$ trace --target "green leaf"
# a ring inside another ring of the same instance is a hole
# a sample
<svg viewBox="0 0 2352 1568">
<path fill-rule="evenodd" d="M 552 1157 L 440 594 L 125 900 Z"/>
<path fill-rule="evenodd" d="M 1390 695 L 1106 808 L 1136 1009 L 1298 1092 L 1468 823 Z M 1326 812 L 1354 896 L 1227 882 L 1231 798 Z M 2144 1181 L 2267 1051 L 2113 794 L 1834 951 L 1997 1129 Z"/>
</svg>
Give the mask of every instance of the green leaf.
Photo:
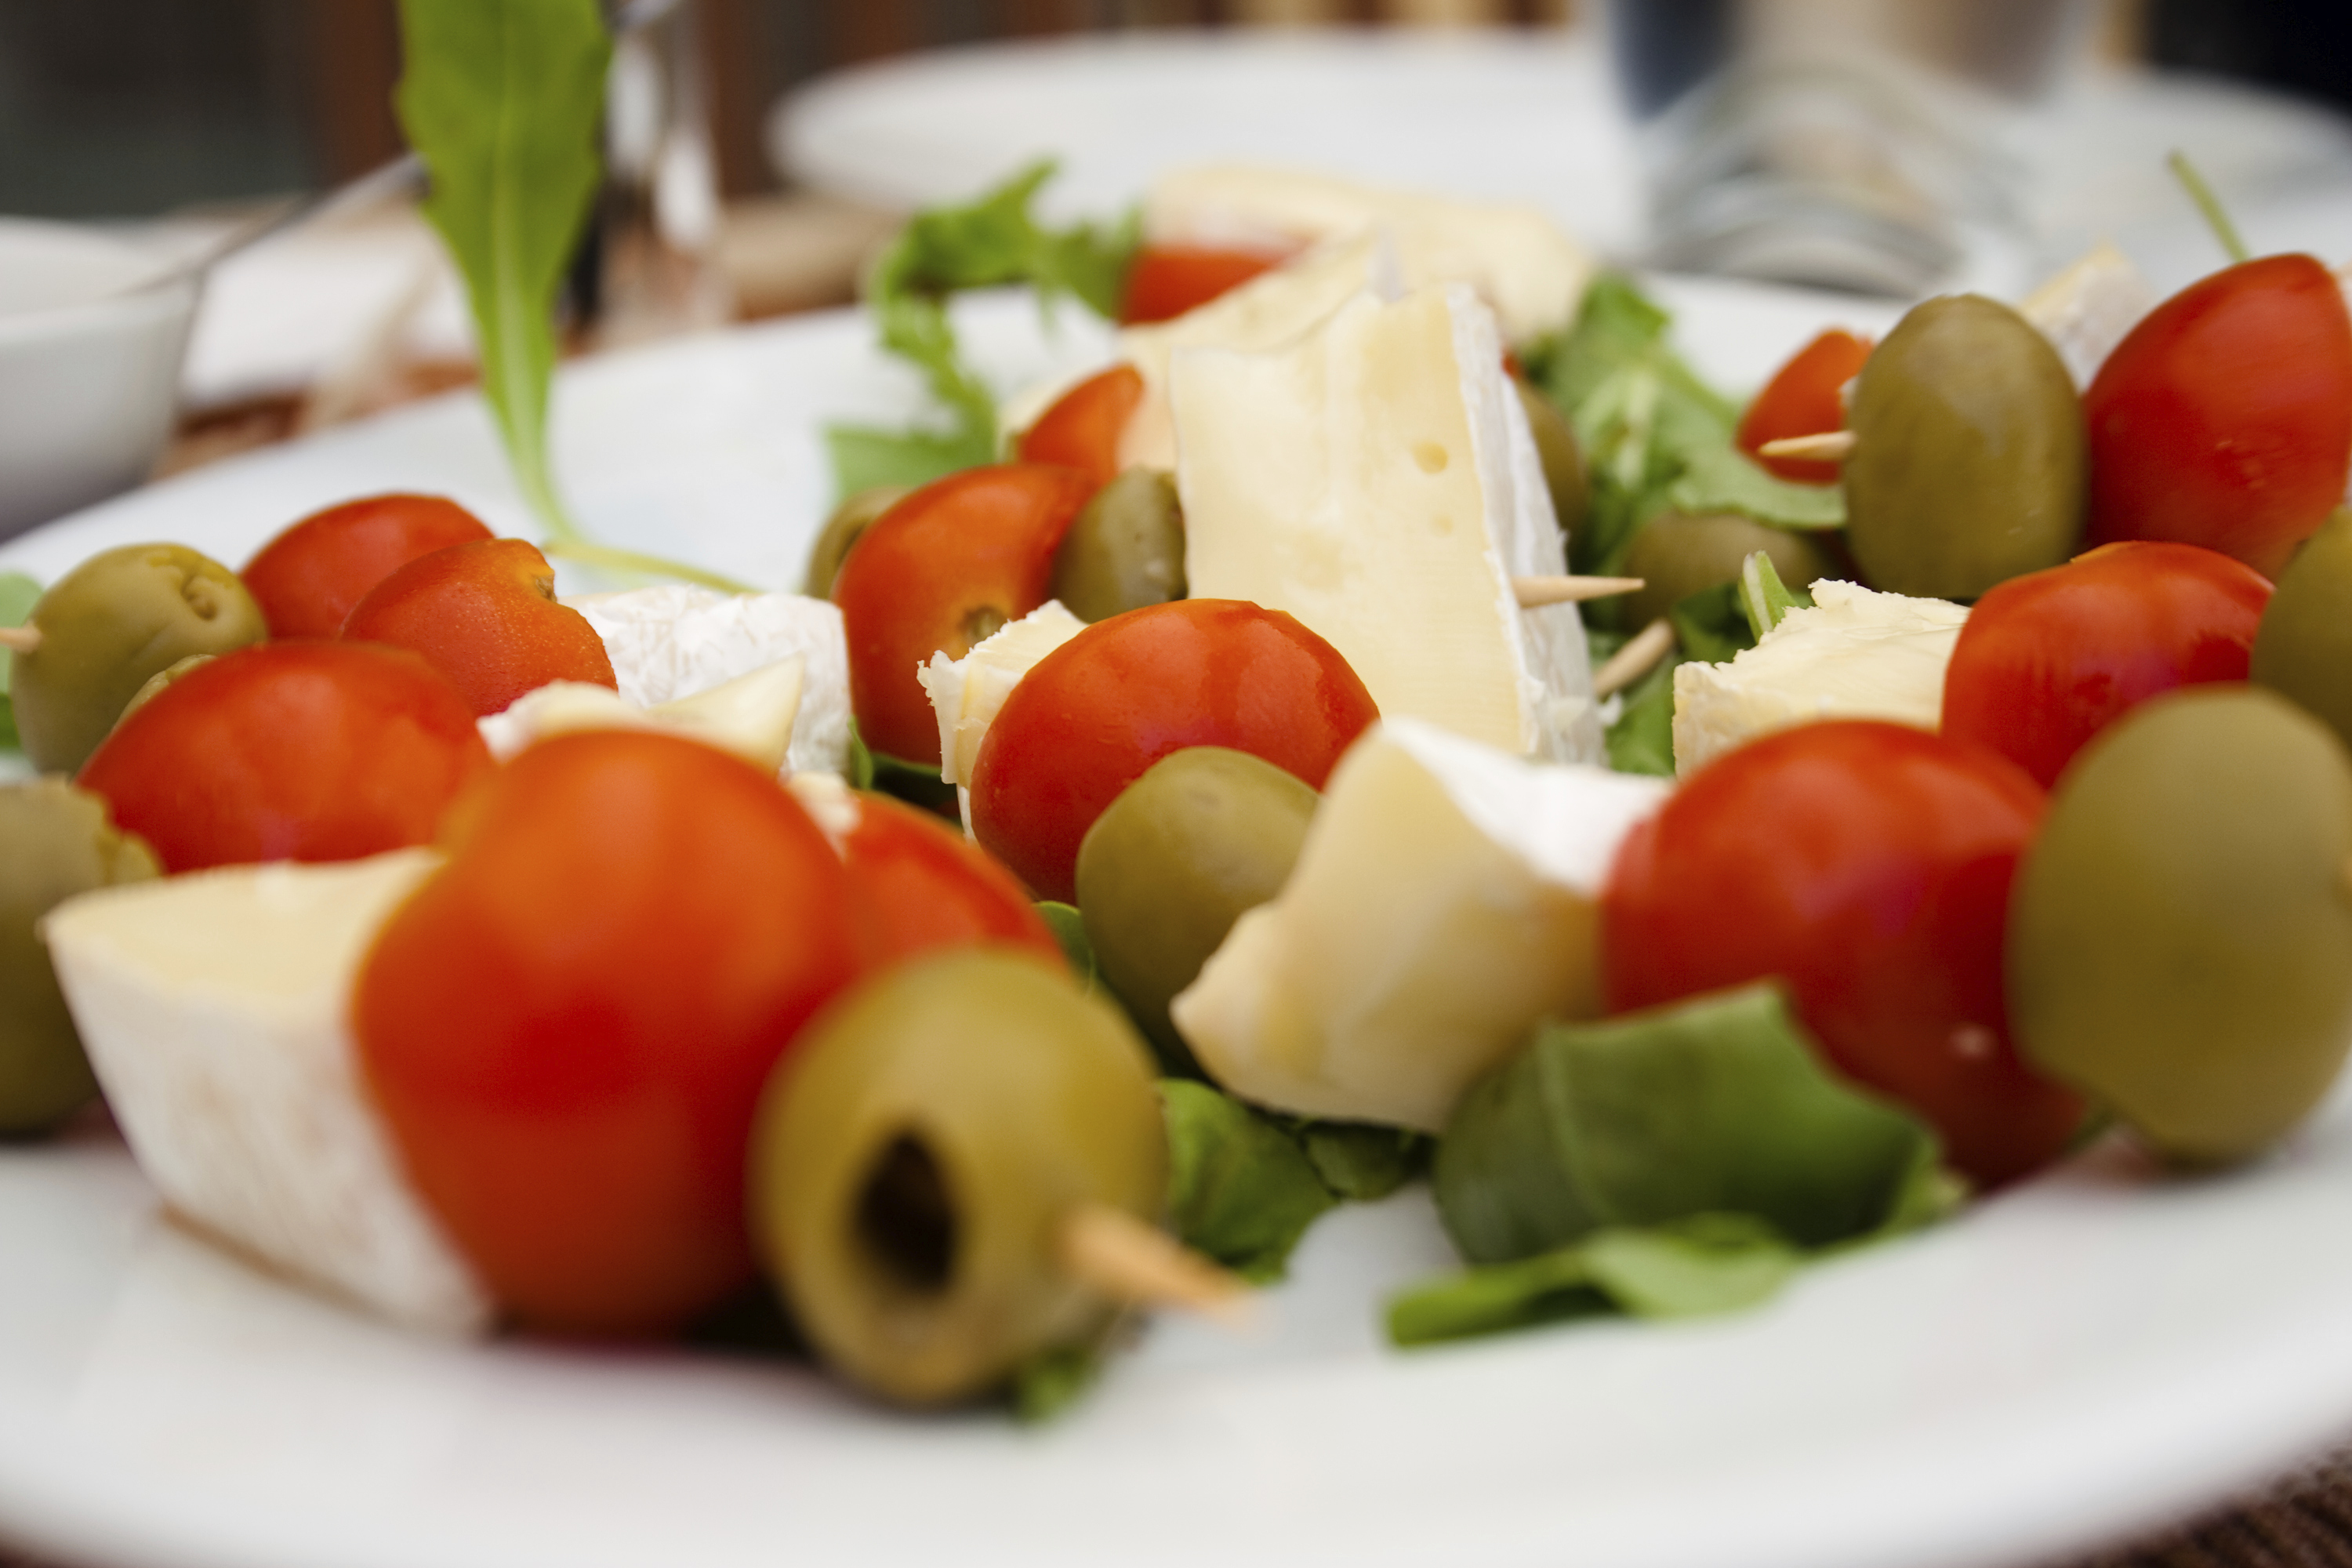
<svg viewBox="0 0 2352 1568">
<path fill-rule="evenodd" d="M 864 742 L 853 717 L 848 725 L 848 750 L 846 772 L 846 783 L 854 789 L 873 790 L 876 772 L 874 755 Z"/>
<path fill-rule="evenodd" d="M 1668 489 L 1668 500 L 1675 509 L 1693 515 L 1725 512 L 1740 512 L 1766 524 L 1798 531 L 1823 531 L 1843 528 L 1846 519 L 1842 486 L 1791 483 L 1774 476 L 1728 442 L 1721 445 L 1690 445 L 1682 449 L 1683 469 Z"/>
<path fill-rule="evenodd" d="M 824 432 L 838 494 L 845 499 L 872 489 L 919 487 L 956 472 L 993 462 L 996 453 L 992 416 L 986 432 L 967 429 L 943 434 L 918 431 L 896 432 L 865 426 L 828 426 Z"/>
<path fill-rule="evenodd" d="M 1790 589 L 1782 582 L 1767 552 L 1756 551 L 1744 561 L 1738 584 L 1738 597 L 1753 642 L 1759 642 L 1792 609 L 1815 605 L 1810 592 Z"/>
<path fill-rule="evenodd" d="M 1101 1345 L 1090 1342 L 1048 1348 L 1033 1355 L 1014 1370 L 1008 1391 L 1013 1414 L 1022 1423 L 1034 1425 L 1053 1419 L 1073 1405 L 1099 1377 L 1104 1358 Z"/>
<path fill-rule="evenodd" d="M 1097 988 L 1098 970 L 1080 910 L 1070 904 L 1053 900 L 1039 900 L 1034 906 L 1057 940 L 1073 972 L 1089 992 Z"/>
<path fill-rule="evenodd" d="M 17 572 L 0 572 L 0 628 L 24 626 L 43 593 L 41 586 L 35 579 Z M 0 648 L 0 751 L 18 749 L 21 743 L 13 715 L 13 705 L 9 698 L 12 654 L 6 648 Z"/>
<path fill-rule="evenodd" d="M 944 782 L 938 763 L 919 763 L 866 747 L 866 765 L 870 770 L 870 788 L 944 817 L 960 817 L 956 786 Z"/>
<path fill-rule="evenodd" d="M 425 208 L 466 279 L 482 360 L 483 384 L 523 496 L 556 539 L 579 537 L 555 489 L 547 447 L 547 408 L 555 357 L 554 310 L 560 285 L 576 248 L 602 176 L 598 146 L 610 44 L 597 0 L 401 0 L 404 69 L 394 101 L 404 132 L 432 175 Z"/>
<path fill-rule="evenodd" d="M 1685 660 L 1677 654 L 1672 654 L 1626 691 L 1619 719 L 1608 728 L 1605 738 L 1611 767 L 1618 771 L 1670 778 L 1675 774 L 1672 724 L 1675 704 L 1673 670 Z"/>
<path fill-rule="evenodd" d="M 1756 643 L 1742 602 L 1739 582 L 1736 578 L 1694 593 L 1676 602 L 1669 613 L 1681 654 L 1685 660 L 1712 663 L 1725 662 Z"/>
<path fill-rule="evenodd" d="M 1289 1254 L 1312 1223 L 1338 1202 L 1307 1154 L 1278 1122 L 1204 1084 L 1166 1078 L 1160 1084 L 1170 1144 L 1171 1166 L 1169 1206 L 1172 1224 L 1183 1243 L 1258 1283 L 1282 1279 Z"/>
<path fill-rule="evenodd" d="M 1293 1135 L 1315 1171 L 1333 1195 L 1344 1202 L 1373 1202 L 1387 1196 L 1424 1171 L 1433 1142 L 1425 1135 L 1407 1129 L 1372 1124 L 1308 1120 L 1293 1128 Z"/>
</svg>

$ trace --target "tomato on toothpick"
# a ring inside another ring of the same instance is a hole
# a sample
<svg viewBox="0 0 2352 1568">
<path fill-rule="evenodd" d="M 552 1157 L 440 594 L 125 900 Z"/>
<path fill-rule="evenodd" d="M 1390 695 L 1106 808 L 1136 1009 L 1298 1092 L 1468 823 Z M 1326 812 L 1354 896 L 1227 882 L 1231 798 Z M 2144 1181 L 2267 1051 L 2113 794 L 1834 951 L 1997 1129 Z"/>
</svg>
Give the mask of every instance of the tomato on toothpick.
<svg viewBox="0 0 2352 1568">
<path fill-rule="evenodd" d="M 2129 542 L 2101 547 L 2068 563 L 2000 584 L 1979 600 L 1962 626 L 1945 676 L 1941 732 L 1983 745 L 2011 759 L 2047 789 L 2090 736 L 2140 701 L 2182 685 L 2246 680 L 2254 637 L 2272 594 L 2272 584 L 2242 562 L 2192 545 L 2157 542 Z"/>
<path fill-rule="evenodd" d="M 1133 365 L 1122 363 L 1084 380 L 1064 394 L 1018 440 L 1018 457 L 1023 463 L 1055 464 L 1086 473 L 1096 489 L 1111 481 L 1119 472 L 1118 450 L 1121 437 L 1144 392 L 1141 374 Z"/>
<path fill-rule="evenodd" d="M 450 678 L 480 716 L 499 712 L 522 695 L 553 680 L 571 680 L 617 689 L 617 680 L 603 642 L 586 618 L 554 599 L 554 572 L 536 547 L 521 540 L 498 539 L 447 547 L 408 562 L 371 590 L 352 611 L 341 630 L 342 638 L 405 647 L 418 653 Z"/>
<path fill-rule="evenodd" d="M 1764 978 L 1779 977 L 1833 1066 L 1856 1081 L 1905 1102 L 1937 1128 L 1953 1165 L 1986 1185 L 2016 1179 L 2057 1156 L 2082 1121 L 2082 1101 L 2021 1066 L 2011 1039 L 2001 963 L 2011 881 L 2045 806 L 2042 790 L 2004 758 L 1945 737 L 1886 722 L 1814 722 L 1762 738 L 1700 769 L 1622 844 L 1603 899 L 1601 941 L 1605 993 L 1612 1011 L 1634 1009 Z"/>
<path fill-rule="evenodd" d="M 192 668 L 126 716 L 84 764 L 78 782 L 108 800 L 118 825 L 149 840 L 167 871 L 176 873 L 221 865 L 276 860 L 338 861 L 432 842 L 449 803 L 494 765 L 466 700 L 445 678 L 412 652 L 368 645 L 299 640 L 250 646 Z"/>
<path fill-rule="evenodd" d="M 1167 321 L 1186 313 L 1281 264 L 1285 257 L 1260 250 L 1175 244 L 1145 245 L 1137 253 L 1128 274 L 1120 317 L 1122 324 L 1134 325 Z"/>
<path fill-rule="evenodd" d="M 844 918 L 849 877 L 825 837 L 774 778 L 718 750 L 646 731 L 563 735 L 531 747 L 494 774 L 452 817 L 451 858 L 385 925 L 358 978 L 352 1010 L 361 1066 L 416 1186 L 504 1308 L 534 1328 L 603 1335 L 671 1331 L 752 1277 L 743 1206 L 747 1144 L 761 1087 L 803 1023 L 859 971 L 856 925 Z"/>
<path fill-rule="evenodd" d="M 1015 686 L 990 725 L 975 760 L 971 784 L 973 834 L 1041 898 L 1072 900 L 1076 854 L 1087 831 L 1118 795 L 1160 758 L 1187 746 L 1222 746 L 1260 756 L 1319 789 L 1339 756 L 1378 716 L 1377 707 L 1355 672 L 1328 642 L 1286 614 L 1234 600 L 1186 599 L 1135 610 L 1093 624 L 1042 659 Z"/>
<path fill-rule="evenodd" d="M 1841 390 L 1859 374 L 1873 347 L 1870 340 L 1839 329 L 1822 332 L 1784 363 L 1745 410 L 1736 433 L 1736 445 L 1775 476 L 1796 483 L 1833 484 L 1841 478 L 1838 463 L 1822 459 L 1759 456 L 1760 449 L 1767 442 L 1842 430 L 1847 420 Z"/>
<path fill-rule="evenodd" d="M 450 545 L 491 539 L 491 531 L 467 510 L 443 497 L 394 492 L 354 500 L 304 517 L 275 537 L 246 565 L 239 576 L 260 607 L 275 637 L 334 637 L 358 600 L 391 573 L 421 555 Z"/>
<path fill-rule="evenodd" d="M 924 487 L 898 501 L 869 527 L 842 565 L 832 593 L 845 620 L 852 706 L 864 742 L 875 751 L 909 762 L 935 766 L 940 761 L 939 724 L 915 671 L 937 652 L 960 659 L 980 640 L 1041 606 L 1048 598 L 1055 550 L 1094 489 L 1087 477 L 1068 468 L 1036 465 L 998 465 L 965 470 Z"/>
</svg>

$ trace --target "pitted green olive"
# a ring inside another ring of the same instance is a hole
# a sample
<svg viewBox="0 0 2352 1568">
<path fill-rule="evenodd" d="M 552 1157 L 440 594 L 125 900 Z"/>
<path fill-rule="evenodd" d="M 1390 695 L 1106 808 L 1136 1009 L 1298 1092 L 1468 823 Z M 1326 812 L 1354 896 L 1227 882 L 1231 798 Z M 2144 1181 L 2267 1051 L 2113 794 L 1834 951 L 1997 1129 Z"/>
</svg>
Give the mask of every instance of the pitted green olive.
<svg viewBox="0 0 2352 1568">
<path fill-rule="evenodd" d="M 2189 1163 L 2220 1163 L 2253 1155 L 2288 1131 L 2327 1091 L 2352 1041 L 2352 761 L 2329 730 L 2281 698 L 2253 686 L 2195 686 L 2144 704 L 2094 740 L 2061 778 L 2043 825 L 2017 877 L 2008 932 L 2006 967 L 2012 1032 L 2029 1061 L 2104 1100 L 2153 1148 Z"/>
<path fill-rule="evenodd" d="M 843 563 L 866 530 L 892 506 L 910 492 L 907 487 L 877 487 L 860 491 L 845 499 L 830 517 L 813 544 L 802 590 L 804 596 L 827 598 Z"/>
<path fill-rule="evenodd" d="M 1568 418 L 1524 376 L 1512 377 L 1529 424 L 1557 519 L 1563 532 L 1572 538 L 1584 523 L 1589 500 L 1588 476 L 1580 442 Z"/>
<path fill-rule="evenodd" d="M 2304 545 L 2282 574 L 2263 616 L 2252 650 L 2250 679 L 2284 695 L 2330 726 L 2348 748 L 2352 748 L 2352 509 L 2338 508 Z"/>
<path fill-rule="evenodd" d="M 1169 1002 L 1192 983 L 1244 911 L 1274 899 L 1290 874 L 1319 796 L 1293 774 L 1252 754 L 1223 748 L 1195 746 L 1165 756 L 1117 796 L 1083 838 L 1076 862 L 1076 887 L 1081 913 L 1102 976 L 1129 1008 L 1171 1073 L 1199 1077 L 1199 1069 L 1169 1017 Z"/>
<path fill-rule="evenodd" d="M 131 700 L 150 679 L 191 655 L 224 653 L 265 639 L 268 628 L 258 607 L 233 572 L 194 551 L 173 544 L 147 544 L 108 550 L 78 566 L 42 595 L 27 623 L 41 637 L 34 651 L 15 655 L 11 691 L 24 751 L 44 773 L 74 773 L 110 731 Z"/>
<path fill-rule="evenodd" d="M 1970 601 L 2007 578 L 2062 563 L 2073 554 L 2084 524 L 2087 479 L 2086 435 L 2079 400 L 2063 363 L 2042 335 L 2010 308 L 1976 295 L 1932 299 L 1914 308 L 1871 353 L 1857 381 L 1848 422 L 1856 446 L 1843 468 L 1849 546 L 1871 586 L 1907 595 Z"/>
<path fill-rule="evenodd" d="M 1175 486 L 1168 473 L 1139 467 L 1128 468 L 1095 493 L 1073 521 L 1055 553 L 1051 593 L 1073 614 L 1088 622 L 1185 597 L 1183 521 Z"/>
<path fill-rule="evenodd" d="M 0 1135 L 20 1135 L 46 1131 L 95 1097 L 98 1089 L 37 927 L 39 920 L 66 898 L 98 888 L 158 877 L 158 864 L 144 842 L 110 826 L 103 800 L 55 778 L 0 787 Z"/>
<path fill-rule="evenodd" d="M 876 1394 L 907 1404 L 939 1404 L 987 1393 L 1038 1352 L 1086 1340 L 1108 1321 L 1110 1306 L 1064 1271 L 1059 1251 L 1070 1215 L 1103 1205 L 1151 1222 L 1165 1205 L 1169 1152 L 1147 1051 L 1115 1007 L 1080 993 L 1059 967 L 1004 950 L 963 949 L 892 967 L 861 984 L 823 1013 L 771 1078 L 751 1142 L 750 1195 L 755 1240 L 797 1322 L 826 1360 Z"/>
<path fill-rule="evenodd" d="M 1836 574 L 1837 563 L 1832 551 L 1811 534 L 1767 525 L 1738 513 L 1688 514 L 1670 511 L 1658 514 L 1641 528 L 1629 548 L 1622 568 L 1624 575 L 1642 578 L 1646 586 L 1622 599 L 1620 626 L 1637 629 L 1666 615 L 1683 597 L 1738 578 L 1749 553 L 1764 551 L 1785 585 L 1801 590 L 1819 578 Z"/>
</svg>

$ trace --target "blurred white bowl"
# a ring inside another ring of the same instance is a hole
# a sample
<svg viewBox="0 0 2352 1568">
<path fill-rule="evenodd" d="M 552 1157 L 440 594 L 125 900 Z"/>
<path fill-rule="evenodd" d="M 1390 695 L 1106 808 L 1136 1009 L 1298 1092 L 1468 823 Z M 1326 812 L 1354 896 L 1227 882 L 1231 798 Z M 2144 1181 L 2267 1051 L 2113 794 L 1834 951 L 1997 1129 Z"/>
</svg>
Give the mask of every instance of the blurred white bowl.
<svg viewBox="0 0 2352 1568">
<path fill-rule="evenodd" d="M 26 219 L 0 218 L 0 540 L 144 480 L 172 431 L 179 370 L 199 291 L 193 277 L 143 289 L 137 285 L 158 275 L 165 263 L 159 256 L 82 227 Z"/>
</svg>

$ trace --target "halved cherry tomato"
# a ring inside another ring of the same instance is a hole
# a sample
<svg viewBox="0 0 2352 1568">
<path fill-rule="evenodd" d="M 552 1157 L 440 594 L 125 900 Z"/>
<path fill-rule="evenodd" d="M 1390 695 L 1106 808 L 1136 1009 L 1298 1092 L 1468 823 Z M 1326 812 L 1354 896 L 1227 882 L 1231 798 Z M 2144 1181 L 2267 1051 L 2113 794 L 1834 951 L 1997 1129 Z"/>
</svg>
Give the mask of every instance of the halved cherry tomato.
<svg viewBox="0 0 2352 1568">
<path fill-rule="evenodd" d="M 446 679 L 414 653 L 371 645 L 298 640 L 250 646 L 189 670 L 126 717 L 84 764 L 78 782 L 108 800 L 119 825 L 147 838 L 168 872 L 269 860 L 333 861 L 429 843 L 459 792 L 494 767 L 467 703 Z"/>
<path fill-rule="evenodd" d="M 864 912 L 877 963 L 892 963 L 934 948 L 985 942 L 1007 943 L 1025 948 L 1059 964 L 1065 960 L 1061 945 L 1011 873 L 988 853 L 936 817 L 877 794 L 856 795 L 856 825 L 839 841 L 856 901 Z"/>
<path fill-rule="evenodd" d="M 2185 684 L 2246 679 L 2254 636 L 2273 590 L 2267 579 L 2237 560 L 2189 544 L 2129 542 L 2101 547 L 2066 564 L 2003 582 L 1977 601 L 1960 632 L 1945 677 L 1941 730 L 1948 736 L 1986 746 L 2011 759 L 2046 789 L 2091 735 L 2139 701 Z"/>
<path fill-rule="evenodd" d="M 316 512 L 292 524 L 265 545 L 239 574 L 277 637 L 334 637 L 358 600 L 392 572 L 419 556 L 450 545 L 493 538 L 491 531 L 467 510 L 443 497 L 399 493 L 362 498 Z"/>
<path fill-rule="evenodd" d="M 2072 1093 L 2027 1071 L 2011 1045 L 2003 985 L 2002 952 L 2011 879 L 2044 808 L 2042 791 L 2005 759 L 1945 737 L 1885 722 L 1846 721 L 1807 724 L 1755 741 L 1699 770 L 1622 846 L 1602 904 L 1604 988 L 1612 1009 L 1636 1008 L 1776 975 L 1836 1069 L 1910 1106 L 1937 1129 L 1952 1163 L 1979 1182 L 1997 1185 L 2053 1159 L 2081 1122 L 2084 1107 Z"/>
<path fill-rule="evenodd" d="M 1860 372 L 1872 349 L 1871 340 L 1840 330 L 1823 331 L 1786 362 L 1748 406 L 1738 426 L 1735 444 L 1779 478 L 1795 482 L 1830 484 L 1840 479 L 1840 465 L 1825 460 L 1757 456 L 1761 447 L 1769 441 L 1842 430 L 1847 420 L 1839 392 Z"/>
<path fill-rule="evenodd" d="M 1241 601 L 1191 598 L 1130 611 L 1092 625 L 1041 660 L 1015 686 L 988 729 L 974 763 L 971 789 L 974 835 L 1041 898 L 1070 901 L 1077 848 L 1087 829 L 1118 795 L 1160 758 L 1186 746 L 1214 745 L 1252 752 L 1319 789 L 1340 753 L 1379 714 L 1362 682 L 1335 648 L 1290 616 Z"/>
<path fill-rule="evenodd" d="M 451 859 L 386 923 L 360 974 L 352 1007 L 361 1064 L 414 1182 L 501 1304 L 530 1326 L 572 1332 L 636 1333 L 669 1330 L 750 1279 L 753 1269 L 743 1217 L 746 1150 L 760 1088 L 804 1021 L 858 971 L 855 923 L 844 920 L 849 873 L 807 814 L 772 777 L 712 748 L 657 732 L 604 731 L 556 737 L 524 751 L 452 815 Z"/>
<path fill-rule="evenodd" d="M 1179 317 L 1282 263 L 1285 257 L 1258 250 L 1184 245 L 1147 245 L 1138 251 L 1128 276 L 1121 314 L 1122 323 L 1131 325 L 1160 321 Z"/>
<path fill-rule="evenodd" d="M 898 501 L 871 525 L 842 565 L 832 593 L 845 622 L 852 707 L 864 742 L 877 751 L 919 764 L 940 760 L 938 723 L 915 671 L 938 651 L 961 659 L 977 641 L 1042 605 L 1049 595 L 1053 557 L 1071 522 L 1092 492 L 1092 481 L 1074 469 L 1039 465 L 1000 465 L 965 470 L 924 487 Z"/>
<path fill-rule="evenodd" d="M 2157 307 L 2107 357 L 2084 396 L 2091 458 L 2090 540 L 2096 544 L 2133 539 L 2178 541 L 2220 550 L 2275 580 L 2294 550 L 2343 500 L 2352 462 L 2352 321 L 2336 277 L 2308 255 L 2260 258 L 2211 274 Z"/>
<path fill-rule="evenodd" d="M 1131 364 L 1121 363 L 1081 382 L 1061 396 L 1018 440 L 1018 457 L 1023 463 L 1060 465 L 1087 474 L 1096 489 L 1109 482 L 1119 472 L 1118 449 L 1121 435 L 1144 393 L 1141 374 Z"/>
<path fill-rule="evenodd" d="M 617 689 L 616 678 L 602 639 L 583 616 L 555 600 L 553 570 L 536 547 L 522 540 L 497 539 L 446 547 L 404 563 L 367 593 L 343 624 L 341 637 L 411 648 L 446 673 L 482 716 L 501 711 L 519 697 L 553 680 L 571 680 Z"/>
</svg>

